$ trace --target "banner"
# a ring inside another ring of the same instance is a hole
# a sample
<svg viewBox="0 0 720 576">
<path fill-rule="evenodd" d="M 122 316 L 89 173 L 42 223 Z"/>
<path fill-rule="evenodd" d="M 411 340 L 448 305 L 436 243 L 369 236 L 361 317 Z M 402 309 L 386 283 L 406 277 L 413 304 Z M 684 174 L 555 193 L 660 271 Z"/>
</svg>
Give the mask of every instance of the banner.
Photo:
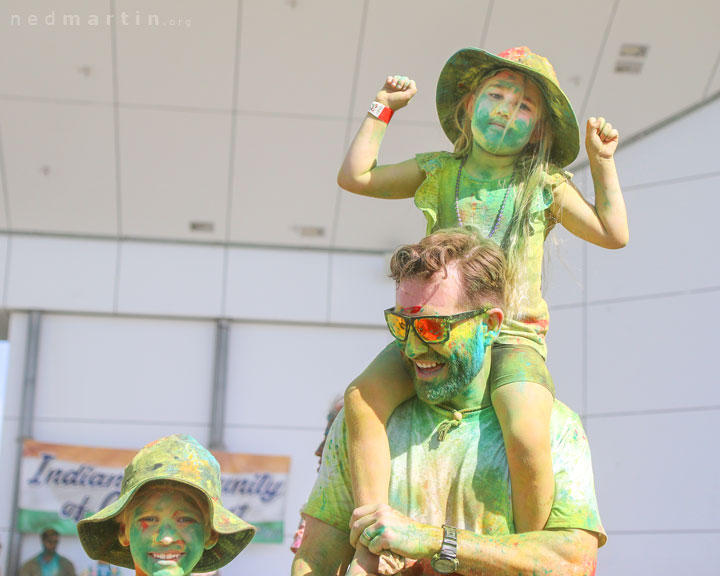
<svg viewBox="0 0 720 576">
<path fill-rule="evenodd" d="M 63 534 L 77 535 L 76 522 L 93 514 L 117 499 L 120 493 L 124 468 L 138 451 L 50 444 L 27 440 L 23 444 L 18 523 L 17 530 L 27 533 L 38 533 L 51 526 Z M 279 543 L 283 541 L 285 500 L 290 461 L 289 457 L 236 454 L 212 451 L 221 466 L 222 505 L 259 529 L 253 542 Z"/>
</svg>

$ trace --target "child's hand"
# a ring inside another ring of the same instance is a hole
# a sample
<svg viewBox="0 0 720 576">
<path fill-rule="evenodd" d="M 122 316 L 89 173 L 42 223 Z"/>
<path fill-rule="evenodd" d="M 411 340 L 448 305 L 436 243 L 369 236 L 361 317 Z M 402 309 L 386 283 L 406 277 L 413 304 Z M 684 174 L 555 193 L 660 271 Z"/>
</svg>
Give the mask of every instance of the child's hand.
<svg viewBox="0 0 720 576">
<path fill-rule="evenodd" d="M 388 76 L 385 81 L 384 85 L 378 93 L 375 100 L 389 107 L 395 112 L 399 109 L 405 107 L 417 92 L 415 81 L 405 76 Z"/>
<path fill-rule="evenodd" d="M 356 550 L 355 554 L 344 576 L 374 576 L 378 574 L 378 557 L 363 546 L 359 545 Z"/>
<path fill-rule="evenodd" d="M 606 122 L 604 118 L 596 118 L 592 117 L 587 120 L 585 145 L 589 158 L 611 159 L 613 156 L 618 144 L 618 131 L 612 127 L 610 123 Z"/>
</svg>

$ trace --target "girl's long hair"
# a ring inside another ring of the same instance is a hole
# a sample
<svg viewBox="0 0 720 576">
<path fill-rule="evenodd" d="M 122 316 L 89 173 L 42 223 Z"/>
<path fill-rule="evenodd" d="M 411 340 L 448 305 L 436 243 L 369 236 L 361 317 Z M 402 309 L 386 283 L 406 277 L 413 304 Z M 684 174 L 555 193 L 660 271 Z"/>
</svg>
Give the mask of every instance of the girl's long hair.
<svg viewBox="0 0 720 576">
<path fill-rule="evenodd" d="M 506 315 L 510 318 L 516 318 L 519 312 L 526 308 L 529 287 L 522 279 L 522 271 L 528 257 L 527 252 L 528 246 L 524 240 L 531 235 L 532 202 L 537 190 L 545 185 L 545 181 L 549 168 L 549 159 L 552 142 L 552 131 L 547 103 L 543 95 L 540 117 L 531 142 L 527 144 L 515 167 L 510 185 L 515 189 L 515 202 L 512 218 L 501 244 L 507 260 L 507 269 L 506 273 L 508 290 Z M 453 155 L 457 158 L 464 158 L 470 155 L 474 140 L 472 132 L 472 115 L 466 112 L 471 99 L 485 82 L 499 72 L 508 69 L 499 68 L 491 71 L 477 81 L 476 85 L 457 104 L 453 117 L 454 123 L 460 134 L 455 143 Z"/>
</svg>

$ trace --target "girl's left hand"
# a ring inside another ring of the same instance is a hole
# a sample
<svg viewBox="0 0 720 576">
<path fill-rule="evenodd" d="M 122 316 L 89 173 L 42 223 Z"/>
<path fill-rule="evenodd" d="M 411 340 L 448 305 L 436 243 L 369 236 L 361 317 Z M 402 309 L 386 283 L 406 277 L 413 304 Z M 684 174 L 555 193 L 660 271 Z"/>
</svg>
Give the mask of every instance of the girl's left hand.
<svg viewBox="0 0 720 576">
<path fill-rule="evenodd" d="M 589 158 L 612 159 L 618 144 L 618 131 L 612 127 L 610 123 L 606 122 L 604 118 L 596 118 L 592 117 L 587 120 L 585 145 Z"/>
</svg>

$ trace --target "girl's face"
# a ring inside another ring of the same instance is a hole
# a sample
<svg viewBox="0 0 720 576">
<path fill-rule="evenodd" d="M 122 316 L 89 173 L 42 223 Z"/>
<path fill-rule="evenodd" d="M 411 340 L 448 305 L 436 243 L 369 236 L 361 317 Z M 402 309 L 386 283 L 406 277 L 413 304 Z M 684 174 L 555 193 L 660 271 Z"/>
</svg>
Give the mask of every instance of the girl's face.
<svg viewBox="0 0 720 576">
<path fill-rule="evenodd" d="M 542 107 L 542 96 L 538 87 L 521 73 L 504 69 L 482 83 L 470 104 L 472 111 L 472 131 L 475 145 L 494 155 L 511 156 L 520 154 L 532 137 L 534 129 L 540 118 Z"/>
<path fill-rule="evenodd" d="M 190 573 L 201 557 L 209 538 L 205 520 L 207 516 L 195 500 L 181 490 L 172 490 L 165 488 L 151 491 L 134 506 L 126 512 L 126 524 L 121 529 L 121 544 L 130 546 L 137 573 L 149 576 L 183 576 Z"/>
</svg>

